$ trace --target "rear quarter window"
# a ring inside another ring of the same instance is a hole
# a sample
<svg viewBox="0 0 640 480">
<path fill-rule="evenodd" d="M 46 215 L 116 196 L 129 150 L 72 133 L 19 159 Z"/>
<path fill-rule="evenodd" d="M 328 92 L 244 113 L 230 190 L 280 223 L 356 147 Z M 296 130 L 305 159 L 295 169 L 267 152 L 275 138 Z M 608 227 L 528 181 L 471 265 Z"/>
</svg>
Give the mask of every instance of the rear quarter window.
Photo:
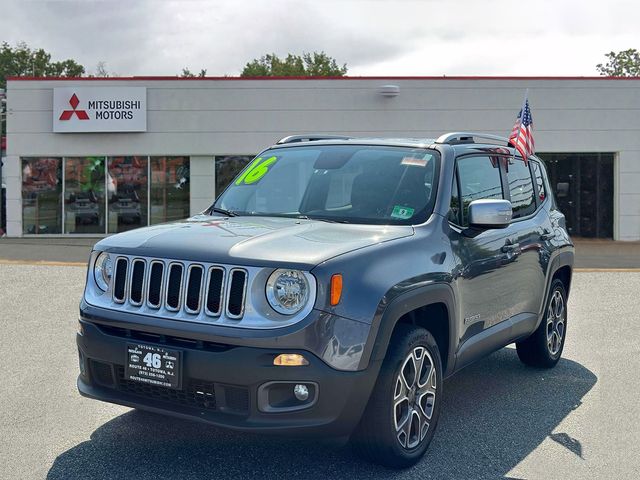
<svg viewBox="0 0 640 480">
<path fill-rule="evenodd" d="M 542 173 L 542 168 L 538 162 L 535 161 L 531 162 L 538 193 L 539 201 L 541 203 L 546 199 L 547 195 L 544 180 Z"/>
</svg>

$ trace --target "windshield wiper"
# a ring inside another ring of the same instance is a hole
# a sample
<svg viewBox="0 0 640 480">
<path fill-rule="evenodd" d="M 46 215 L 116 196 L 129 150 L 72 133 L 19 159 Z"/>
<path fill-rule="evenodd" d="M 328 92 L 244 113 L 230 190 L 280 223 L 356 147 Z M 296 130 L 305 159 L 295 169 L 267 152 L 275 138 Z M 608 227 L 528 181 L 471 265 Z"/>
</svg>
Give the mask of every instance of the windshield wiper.
<svg viewBox="0 0 640 480">
<path fill-rule="evenodd" d="M 350 223 L 346 220 L 337 219 L 325 217 L 313 216 L 302 215 L 297 217 L 298 218 L 308 219 L 312 220 L 325 222 L 330 223 L 344 223 L 342 224 Z"/>
<path fill-rule="evenodd" d="M 216 207 L 211 207 L 210 210 L 212 212 L 219 213 L 225 215 L 229 217 L 233 217 L 238 216 L 238 214 L 232 211 L 231 211 Z"/>
</svg>

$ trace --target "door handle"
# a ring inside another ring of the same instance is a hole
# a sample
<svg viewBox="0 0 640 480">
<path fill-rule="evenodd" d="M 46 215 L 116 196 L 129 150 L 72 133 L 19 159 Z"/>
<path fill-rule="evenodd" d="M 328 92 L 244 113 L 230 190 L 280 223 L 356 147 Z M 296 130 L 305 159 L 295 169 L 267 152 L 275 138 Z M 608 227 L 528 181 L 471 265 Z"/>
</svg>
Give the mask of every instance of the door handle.
<svg viewBox="0 0 640 480">
<path fill-rule="evenodd" d="M 514 243 L 509 240 L 507 240 L 505 244 L 500 250 L 504 253 L 516 253 L 520 251 L 520 244 L 518 243 Z"/>
<path fill-rule="evenodd" d="M 544 230 L 542 234 L 540 235 L 540 239 L 544 241 L 550 240 L 554 238 L 555 236 L 556 235 L 552 232 L 547 230 Z"/>
</svg>

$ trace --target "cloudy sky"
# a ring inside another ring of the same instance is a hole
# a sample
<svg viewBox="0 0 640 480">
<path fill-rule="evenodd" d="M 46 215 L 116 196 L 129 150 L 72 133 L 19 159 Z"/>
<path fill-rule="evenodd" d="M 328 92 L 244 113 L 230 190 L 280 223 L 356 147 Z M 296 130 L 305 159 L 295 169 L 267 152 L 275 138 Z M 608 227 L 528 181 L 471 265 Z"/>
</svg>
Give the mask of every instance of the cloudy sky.
<svg viewBox="0 0 640 480">
<path fill-rule="evenodd" d="M 176 75 L 185 66 L 196 72 L 203 68 L 211 75 L 238 75 L 247 61 L 270 51 L 282 55 L 322 50 L 349 66 L 349 75 L 449 75 L 596 75 L 595 65 L 603 61 L 605 52 L 640 47 L 640 1 L 548 0 L 515 1 L 491 0 L 408 1 L 400 0 L 249 0 L 173 1 L 151 0 L 101 1 L 49 1 L 3 0 L 0 4 L 0 40 L 13 44 L 23 40 L 31 46 L 45 48 L 56 60 L 74 58 L 92 72 L 98 61 L 106 62 L 108 70 L 122 76 L 137 75 Z"/>
</svg>

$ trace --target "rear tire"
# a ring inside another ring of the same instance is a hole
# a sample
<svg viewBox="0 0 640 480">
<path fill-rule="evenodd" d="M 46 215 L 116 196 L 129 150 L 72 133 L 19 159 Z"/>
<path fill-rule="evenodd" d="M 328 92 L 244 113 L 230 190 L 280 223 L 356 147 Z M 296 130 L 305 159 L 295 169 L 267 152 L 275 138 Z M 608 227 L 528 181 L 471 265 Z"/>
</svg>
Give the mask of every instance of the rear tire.
<svg viewBox="0 0 640 480">
<path fill-rule="evenodd" d="M 352 442 L 355 452 L 369 461 L 393 468 L 407 468 L 418 462 L 425 452 L 434 434 L 438 420 L 443 396 L 442 387 L 442 365 L 439 350 L 434 338 L 427 330 L 409 324 L 399 324 L 393 334 L 387 355 L 383 363 L 375 386 L 363 416 L 352 438 Z"/>
<path fill-rule="evenodd" d="M 565 287 L 561 280 L 555 279 L 551 284 L 544 315 L 542 320 L 536 331 L 524 341 L 516 343 L 517 353 L 521 361 L 527 365 L 540 368 L 551 368 L 555 366 L 561 357 L 566 337 L 567 313 L 567 299 Z"/>
</svg>

